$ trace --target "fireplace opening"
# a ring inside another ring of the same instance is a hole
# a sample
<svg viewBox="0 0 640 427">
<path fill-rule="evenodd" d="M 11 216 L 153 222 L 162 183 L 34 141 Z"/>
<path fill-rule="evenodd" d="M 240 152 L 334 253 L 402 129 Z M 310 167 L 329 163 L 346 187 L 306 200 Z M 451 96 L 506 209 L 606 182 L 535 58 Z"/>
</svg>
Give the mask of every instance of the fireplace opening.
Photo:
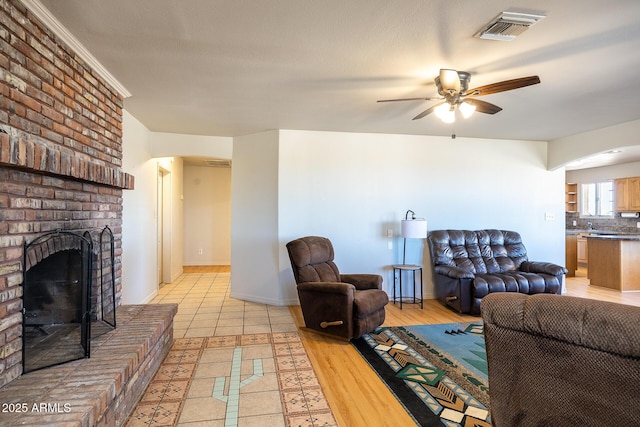
<svg viewBox="0 0 640 427">
<path fill-rule="evenodd" d="M 92 336 L 97 336 L 115 328 L 115 298 L 113 233 L 106 227 L 99 234 L 96 246 L 90 230 L 82 234 L 60 230 L 44 234 L 29 243 L 25 243 L 24 252 L 23 289 L 23 373 L 28 372 L 90 356 L 90 341 Z"/>
</svg>

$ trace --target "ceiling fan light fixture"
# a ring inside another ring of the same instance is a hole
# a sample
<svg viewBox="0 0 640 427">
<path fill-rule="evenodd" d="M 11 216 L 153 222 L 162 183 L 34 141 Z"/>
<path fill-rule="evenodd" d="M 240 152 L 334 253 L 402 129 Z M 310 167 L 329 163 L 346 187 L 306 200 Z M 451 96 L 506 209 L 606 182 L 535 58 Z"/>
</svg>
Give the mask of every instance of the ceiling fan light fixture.
<svg viewBox="0 0 640 427">
<path fill-rule="evenodd" d="M 469 103 L 465 101 L 463 101 L 458 107 L 462 115 L 465 119 L 470 117 L 475 111 L 476 110 L 476 106 Z"/>
<path fill-rule="evenodd" d="M 445 123 L 451 123 L 455 122 L 455 107 L 446 102 L 441 104 L 437 107 L 434 110 L 435 115 L 439 118 Z"/>
<path fill-rule="evenodd" d="M 468 89 L 469 82 L 471 77 L 470 73 L 448 69 L 440 69 L 440 73 L 434 79 L 440 98 L 430 97 L 408 98 L 381 100 L 377 102 L 402 101 L 408 101 L 412 100 L 421 101 L 442 101 L 437 104 L 431 106 L 413 118 L 413 120 L 421 119 L 432 113 L 446 123 L 454 123 L 457 108 L 464 119 L 468 118 L 475 112 L 493 115 L 503 110 L 501 107 L 475 98 L 480 96 L 509 91 L 541 83 L 537 75 L 507 80 Z"/>
</svg>

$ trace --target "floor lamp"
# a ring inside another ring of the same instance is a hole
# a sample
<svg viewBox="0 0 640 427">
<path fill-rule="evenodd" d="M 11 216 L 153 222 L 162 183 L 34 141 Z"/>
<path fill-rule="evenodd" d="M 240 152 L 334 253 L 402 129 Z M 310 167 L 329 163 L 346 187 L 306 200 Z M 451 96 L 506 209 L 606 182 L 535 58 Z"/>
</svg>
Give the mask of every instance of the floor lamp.
<svg viewBox="0 0 640 427">
<path fill-rule="evenodd" d="M 405 215 L 405 219 L 401 221 L 401 234 L 404 240 L 403 257 L 403 265 L 406 265 L 406 238 L 419 238 L 423 239 L 427 237 L 427 223 L 426 219 L 422 218 L 416 218 L 415 214 L 412 210 L 408 210 Z M 409 213 L 411 213 L 411 219 L 409 219 Z"/>
</svg>

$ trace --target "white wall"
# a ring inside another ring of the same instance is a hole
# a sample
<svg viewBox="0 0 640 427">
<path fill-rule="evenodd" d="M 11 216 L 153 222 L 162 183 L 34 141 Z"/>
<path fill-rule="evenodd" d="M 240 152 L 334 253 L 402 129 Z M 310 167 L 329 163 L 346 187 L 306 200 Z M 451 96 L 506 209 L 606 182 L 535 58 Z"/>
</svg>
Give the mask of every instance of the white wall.
<svg viewBox="0 0 640 427">
<path fill-rule="evenodd" d="M 123 190 L 122 251 L 122 304 L 136 304 L 149 302 L 156 294 L 158 281 L 157 272 L 156 240 L 157 234 L 156 226 L 157 214 L 155 207 L 156 203 L 157 162 L 151 158 L 151 132 L 125 110 L 123 116 L 123 170 L 135 176 L 135 185 L 134 190 Z"/>
<path fill-rule="evenodd" d="M 564 170 L 552 172 L 546 170 L 546 143 L 533 141 L 507 141 L 417 136 L 322 132 L 281 130 L 237 139 L 234 144 L 232 254 L 232 294 L 245 299 L 292 305 L 296 300 L 295 286 L 285 247 L 287 241 L 305 235 L 324 235 L 332 240 L 336 250 L 336 261 L 343 272 L 370 272 L 384 274 L 386 291 L 391 292 L 392 277 L 389 266 L 401 261 L 401 240 L 398 236 L 400 220 L 408 208 L 427 219 L 430 229 L 453 228 L 498 228 L 515 230 L 521 233 L 532 259 L 564 264 Z M 429 265 L 428 250 L 423 250 L 423 241 L 409 241 L 407 261 Z M 429 268 L 425 270 L 426 296 L 433 296 Z M 554 215 L 555 221 L 545 221 L 545 212 Z M 387 229 L 393 230 L 394 238 L 387 238 Z"/>
<path fill-rule="evenodd" d="M 232 175 L 231 282 L 231 296 L 240 299 L 276 305 L 296 303 L 283 299 L 279 279 L 279 251 L 281 242 L 278 235 L 278 130 L 234 138 Z"/>
<path fill-rule="evenodd" d="M 231 259 L 231 168 L 195 166 L 185 165 L 184 170 L 184 265 L 230 265 Z"/>
<path fill-rule="evenodd" d="M 177 156 L 184 157 L 194 156 L 199 157 L 206 157 L 228 159 L 232 159 L 233 143 L 233 139 L 229 137 L 225 137 L 194 135 L 155 132 L 153 133 L 152 152 L 153 157 L 173 157 Z"/>
<path fill-rule="evenodd" d="M 305 235 L 324 235 L 332 240 L 336 254 L 336 261 L 342 272 L 370 272 L 383 274 L 387 291 L 391 293 L 392 279 L 390 265 L 402 262 L 402 240 L 397 237 L 389 240 L 386 236 L 388 228 L 398 237 L 400 221 L 408 209 L 427 219 L 429 229 L 459 228 L 464 229 L 499 228 L 520 232 L 532 260 L 564 263 L 564 170 L 550 172 L 546 170 L 546 143 L 531 141 L 510 141 L 417 136 L 295 131 L 280 131 L 279 186 L 279 222 L 281 286 L 285 297 L 290 298 L 295 294 L 293 277 L 284 245 L 290 240 Z M 424 246 L 421 241 L 407 240 L 407 262 L 429 265 L 428 248 L 424 247 L 422 260 L 419 255 Z M 433 295 L 430 269 L 425 267 L 425 295 Z M 555 216 L 555 221 L 544 221 L 547 212 Z M 387 249 L 391 240 L 393 250 Z"/>
</svg>

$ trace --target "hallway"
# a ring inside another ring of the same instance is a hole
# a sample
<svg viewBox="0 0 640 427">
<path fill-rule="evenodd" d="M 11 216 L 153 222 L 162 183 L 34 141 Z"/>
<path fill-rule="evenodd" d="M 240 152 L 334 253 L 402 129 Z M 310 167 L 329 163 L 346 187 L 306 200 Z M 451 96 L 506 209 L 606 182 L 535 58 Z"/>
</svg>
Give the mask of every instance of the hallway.
<svg viewBox="0 0 640 427">
<path fill-rule="evenodd" d="M 268 306 L 264 304 L 248 302 L 230 298 L 230 270 L 229 266 L 212 266 L 210 267 L 184 267 L 184 273 L 174 283 L 163 285 L 151 303 L 179 303 L 178 313 L 174 319 L 174 338 L 203 337 L 297 331 L 288 307 Z"/>
</svg>

